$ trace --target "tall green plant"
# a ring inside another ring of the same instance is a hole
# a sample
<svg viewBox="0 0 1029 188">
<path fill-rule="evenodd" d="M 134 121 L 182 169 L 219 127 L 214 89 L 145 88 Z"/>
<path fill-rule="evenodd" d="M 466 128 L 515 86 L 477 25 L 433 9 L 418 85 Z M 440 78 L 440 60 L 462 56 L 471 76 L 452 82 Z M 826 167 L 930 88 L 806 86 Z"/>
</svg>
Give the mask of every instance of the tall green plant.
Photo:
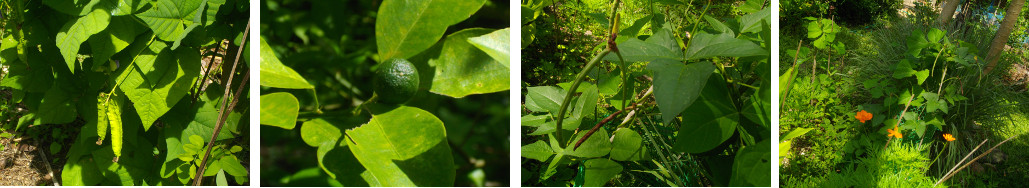
<svg viewBox="0 0 1029 188">
<path fill-rule="evenodd" d="M 731 24 L 710 16 L 701 17 L 707 23 L 693 31 L 694 36 L 684 43 L 673 37 L 673 27 L 660 20 L 651 23 L 652 34 L 642 39 L 626 29 L 639 29 L 636 24 L 649 24 L 639 21 L 619 32 L 617 25 L 617 0 L 610 18 L 613 24 L 604 50 L 598 53 L 568 86 L 563 88 L 548 86 L 529 87 L 524 104 L 529 113 L 522 116 L 522 125 L 537 128 L 528 135 L 543 135 L 543 139 L 524 146 L 522 156 L 545 164 L 538 178 L 531 182 L 547 183 L 570 166 L 581 168 L 571 185 L 596 186 L 604 185 L 624 169 L 621 163 L 612 161 L 634 161 L 648 159 L 655 148 L 649 148 L 632 127 L 643 122 L 634 122 L 634 115 L 654 110 L 647 101 L 653 96 L 662 120 L 659 124 L 640 124 L 644 127 L 680 124 L 674 146 L 668 149 L 693 155 L 715 155 L 704 159 L 708 165 L 704 172 L 712 185 L 731 186 L 767 186 L 771 182 L 767 179 L 770 166 L 769 117 L 770 103 L 769 70 L 770 12 L 769 8 L 749 10 L 746 15 L 730 19 Z M 617 74 L 621 83 L 579 87 L 594 67 L 606 60 L 625 73 Z M 610 106 L 616 110 L 587 131 L 582 124 L 593 118 L 598 106 Z M 636 93 L 632 76 L 642 74 L 652 77 L 651 88 L 641 93 Z M 597 93 L 600 87 L 615 87 L 616 92 L 600 95 L 622 102 L 607 104 L 597 104 Z M 623 119 L 610 138 L 608 130 L 602 127 L 614 119 Z M 635 71 L 628 68 L 631 62 L 644 62 L 647 71 Z M 623 33 L 632 33 L 627 40 L 620 40 Z M 573 136 L 561 133 L 579 129 Z M 681 179 L 676 181 L 676 185 L 684 185 Z M 571 115 L 564 114 L 570 107 Z"/>
<path fill-rule="evenodd" d="M 247 58 L 239 55 L 245 45 L 249 8 L 247 2 L 218 0 L 190 1 L 159 0 L 155 1 L 127 0 L 34 1 L 14 0 L 2 3 L 12 8 L 12 15 L 4 27 L 0 61 L 11 69 L 0 85 L 13 90 L 15 101 L 26 105 L 29 111 L 19 119 L 19 127 L 66 124 L 80 131 L 67 153 L 66 160 L 60 175 L 65 185 L 180 185 L 195 181 L 198 185 L 203 177 L 215 177 L 220 180 L 234 179 L 236 184 L 248 184 L 248 171 L 236 154 L 250 145 L 238 143 L 249 135 L 245 129 L 248 107 L 238 103 L 248 103 L 249 97 L 240 94 L 247 89 Z M 205 185 L 228 185 L 228 181 L 208 181 Z M 214 69 L 214 67 L 232 67 L 228 69 Z M 215 80 L 221 84 L 211 84 Z"/>
</svg>

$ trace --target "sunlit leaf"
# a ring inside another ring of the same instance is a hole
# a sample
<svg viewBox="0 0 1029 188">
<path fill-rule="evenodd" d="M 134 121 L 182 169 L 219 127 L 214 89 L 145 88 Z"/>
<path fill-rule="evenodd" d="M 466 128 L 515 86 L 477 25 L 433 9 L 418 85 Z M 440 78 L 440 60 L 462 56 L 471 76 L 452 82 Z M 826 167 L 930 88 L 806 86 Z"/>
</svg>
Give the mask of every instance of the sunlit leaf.
<svg viewBox="0 0 1029 188">
<path fill-rule="evenodd" d="M 293 69 L 284 65 L 275 54 L 271 47 L 267 43 L 264 39 L 264 37 L 261 37 L 261 55 L 260 70 L 261 76 L 260 85 L 262 86 L 293 89 L 310 89 L 315 87 L 309 83 Z"/>
<path fill-rule="evenodd" d="M 508 90 L 510 82 L 509 68 L 483 52 L 477 49 L 468 42 L 468 38 L 479 36 L 493 32 L 488 29 L 474 28 L 459 31 L 448 36 L 444 42 L 442 48 L 439 58 L 430 60 L 428 64 L 436 66 L 435 73 L 430 91 L 436 93 L 456 98 L 460 98 L 474 94 L 482 94 Z"/>
<path fill-rule="evenodd" d="M 370 121 L 366 124 L 345 132 L 353 139 L 344 139 L 356 158 L 368 171 L 370 176 L 383 186 L 453 186 L 456 174 L 452 152 L 447 142 L 446 131 L 441 120 L 426 111 L 412 107 L 401 106 L 394 109 L 374 115 Z"/>
<path fill-rule="evenodd" d="M 288 129 L 292 129 L 295 127 L 299 110 L 299 103 L 296 97 L 287 92 L 279 92 L 268 94 L 261 96 L 261 125 L 269 125 Z"/>
<path fill-rule="evenodd" d="M 484 0 L 444 0 L 422 1 L 392 0 L 384 0 L 379 7 L 375 25 L 375 36 L 378 52 L 381 59 L 408 58 L 417 54 L 427 49 L 434 44 L 441 38 L 448 27 L 468 18 L 484 4 Z"/>
</svg>

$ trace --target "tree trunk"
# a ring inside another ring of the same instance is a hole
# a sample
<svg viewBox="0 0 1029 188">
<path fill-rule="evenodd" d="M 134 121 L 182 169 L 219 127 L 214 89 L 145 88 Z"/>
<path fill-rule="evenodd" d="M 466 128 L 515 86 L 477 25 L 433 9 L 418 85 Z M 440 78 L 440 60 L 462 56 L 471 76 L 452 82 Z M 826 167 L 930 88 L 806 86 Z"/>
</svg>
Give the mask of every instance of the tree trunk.
<svg viewBox="0 0 1029 188">
<path fill-rule="evenodd" d="M 998 62 L 1008 40 L 1013 30 L 1015 24 L 1024 5 L 1025 0 L 1012 0 L 1008 5 L 999 29 L 991 43 L 986 59 L 988 63 L 983 74 L 989 74 Z"/>
<path fill-rule="evenodd" d="M 950 21 L 950 20 L 953 16 L 956 10 L 957 5 L 960 4 L 960 0 L 946 0 L 944 4 L 941 12 L 940 15 L 936 20 L 940 23 L 946 23 Z"/>
</svg>

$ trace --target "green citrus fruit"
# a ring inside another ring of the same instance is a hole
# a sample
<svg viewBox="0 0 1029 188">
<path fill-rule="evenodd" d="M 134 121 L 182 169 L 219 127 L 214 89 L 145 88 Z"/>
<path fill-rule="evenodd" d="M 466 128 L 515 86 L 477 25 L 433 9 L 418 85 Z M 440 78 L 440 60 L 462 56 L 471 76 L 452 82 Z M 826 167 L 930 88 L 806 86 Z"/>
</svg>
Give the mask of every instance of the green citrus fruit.
<svg viewBox="0 0 1029 188">
<path fill-rule="evenodd" d="M 385 104 L 401 104 L 405 103 L 411 99 L 413 95 L 417 92 L 419 84 L 419 74 L 416 68 L 412 63 L 405 59 L 390 59 L 381 64 L 375 75 L 374 86 L 374 91 L 379 97 L 378 101 Z"/>
</svg>

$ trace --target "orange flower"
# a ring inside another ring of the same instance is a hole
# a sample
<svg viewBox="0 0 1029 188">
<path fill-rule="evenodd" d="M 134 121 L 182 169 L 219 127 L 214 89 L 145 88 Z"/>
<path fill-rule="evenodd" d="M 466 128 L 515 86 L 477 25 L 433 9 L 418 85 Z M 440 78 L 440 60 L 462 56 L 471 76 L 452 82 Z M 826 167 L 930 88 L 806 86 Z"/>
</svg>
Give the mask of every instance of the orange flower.
<svg viewBox="0 0 1029 188">
<path fill-rule="evenodd" d="M 947 133 L 942 135 L 946 141 L 947 139 L 948 143 L 949 141 L 953 141 L 956 140 L 952 135 L 952 134 Z"/>
<path fill-rule="evenodd" d="M 864 123 L 868 120 L 872 119 L 873 115 L 864 110 L 862 110 L 856 114 L 855 117 L 857 119 L 862 123 Z"/>
<path fill-rule="evenodd" d="M 888 137 L 895 137 L 899 139 L 902 138 L 902 134 L 900 133 L 899 128 L 895 126 L 895 128 L 893 129 L 888 129 L 889 135 L 888 133 Z"/>
</svg>

